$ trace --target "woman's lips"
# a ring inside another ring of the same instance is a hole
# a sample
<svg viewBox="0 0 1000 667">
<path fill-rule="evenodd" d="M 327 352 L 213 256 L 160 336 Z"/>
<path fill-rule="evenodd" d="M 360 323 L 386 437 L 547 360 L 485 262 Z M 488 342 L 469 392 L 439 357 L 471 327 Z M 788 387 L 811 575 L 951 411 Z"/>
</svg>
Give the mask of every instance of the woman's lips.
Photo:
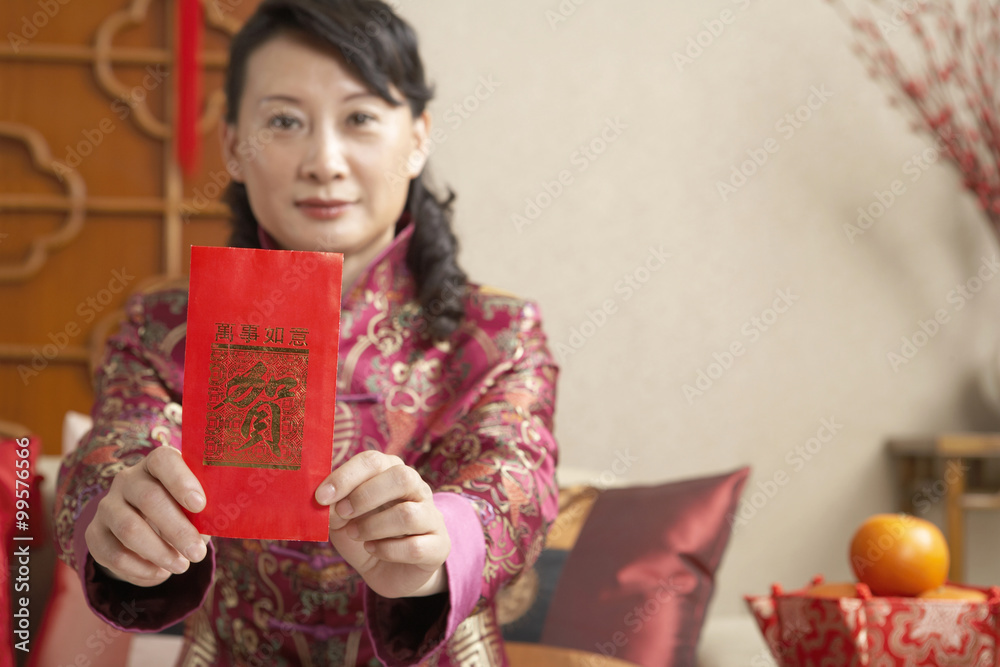
<svg viewBox="0 0 1000 667">
<path fill-rule="evenodd" d="M 354 203 L 338 200 L 326 200 L 310 199 L 296 202 L 296 206 L 308 217 L 319 220 L 328 220 L 337 218 L 344 214 Z"/>
</svg>

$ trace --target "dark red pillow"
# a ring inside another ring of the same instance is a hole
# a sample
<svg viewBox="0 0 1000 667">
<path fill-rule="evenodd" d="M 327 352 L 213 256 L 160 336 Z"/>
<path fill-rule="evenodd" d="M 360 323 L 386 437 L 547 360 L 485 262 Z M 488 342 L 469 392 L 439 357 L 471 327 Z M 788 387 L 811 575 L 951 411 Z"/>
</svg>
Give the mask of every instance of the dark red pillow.
<svg viewBox="0 0 1000 667">
<path fill-rule="evenodd" d="M 714 586 L 714 578 L 732 529 L 727 517 L 735 512 L 750 469 L 744 468 L 728 474 L 651 486 L 608 489 L 600 493 L 565 564 L 549 607 L 541 643 L 600 653 L 649 667 L 695 664 L 696 648 Z"/>
</svg>

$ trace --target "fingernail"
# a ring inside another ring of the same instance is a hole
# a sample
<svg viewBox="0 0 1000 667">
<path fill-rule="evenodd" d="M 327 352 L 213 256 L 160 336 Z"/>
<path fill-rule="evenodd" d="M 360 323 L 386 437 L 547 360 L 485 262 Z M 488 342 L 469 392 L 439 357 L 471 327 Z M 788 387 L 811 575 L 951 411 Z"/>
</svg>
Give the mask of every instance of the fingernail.
<svg viewBox="0 0 1000 667">
<path fill-rule="evenodd" d="M 370 553 L 374 553 L 375 549 L 375 544 L 371 542 L 366 542 L 364 546 L 365 546 L 366 551 Z"/>
<path fill-rule="evenodd" d="M 359 530 L 356 524 L 352 523 L 347 526 L 346 531 L 347 535 L 351 538 L 355 540 L 359 538 L 360 534 Z"/>
<path fill-rule="evenodd" d="M 181 574 L 185 572 L 188 568 L 190 564 L 188 560 L 184 558 L 179 557 L 171 563 L 169 570 L 175 574 Z"/>
<path fill-rule="evenodd" d="M 322 505 L 329 505 L 335 496 L 335 489 L 332 484 L 322 484 L 317 491 L 315 496 L 318 503 Z"/>
<path fill-rule="evenodd" d="M 203 543 L 199 541 L 200 542 L 190 545 L 184 552 L 190 562 L 199 562 L 204 558 L 207 553 L 207 549 Z"/>
<path fill-rule="evenodd" d="M 354 513 L 354 509 L 351 503 L 347 498 L 338 504 L 337 508 L 337 512 L 340 516 L 345 518 L 350 516 Z"/>
<path fill-rule="evenodd" d="M 188 509 L 194 512 L 199 512 L 205 507 L 205 497 L 200 493 L 192 491 L 187 495 L 186 502 Z"/>
</svg>

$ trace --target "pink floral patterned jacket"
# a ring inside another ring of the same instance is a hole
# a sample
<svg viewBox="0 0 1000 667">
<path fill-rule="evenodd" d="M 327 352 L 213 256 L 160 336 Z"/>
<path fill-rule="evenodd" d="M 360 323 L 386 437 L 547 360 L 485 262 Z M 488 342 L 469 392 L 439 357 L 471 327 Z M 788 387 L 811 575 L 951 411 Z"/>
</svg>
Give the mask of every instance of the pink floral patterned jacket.
<svg viewBox="0 0 1000 667">
<path fill-rule="evenodd" d="M 167 289 L 131 296 L 123 329 L 110 340 L 104 363 L 97 373 L 93 428 L 64 463 L 59 478 L 55 519 L 60 557 L 78 571 L 92 608 L 115 626 L 134 631 L 157 631 L 185 619 L 185 640 L 178 666 L 475 665 L 507 665 L 493 603 L 499 589 L 536 560 L 558 505 L 554 474 L 558 450 L 551 431 L 558 369 L 547 348 L 536 304 L 475 285 L 466 294 L 467 319 L 448 343 L 434 344 L 422 333 L 424 321 L 405 257 L 413 227 L 409 224 L 359 278 L 343 301 L 333 465 L 369 448 L 395 454 L 419 471 L 435 492 L 434 501 L 445 517 L 453 548 L 446 562 L 449 591 L 432 597 L 390 600 L 373 593 L 328 543 L 212 539 L 207 559 L 154 588 L 143 588 L 112 580 L 95 568 L 83 535 L 117 471 L 136 463 L 158 445 L 180 447 L 187 294 L 185 289 Z M 250 478 L 245 494 L 254 502 L 281 502 L 266 495 L 266 480 Z M 278 284 L 276 297 L 293 286 Z"/>
</svg>

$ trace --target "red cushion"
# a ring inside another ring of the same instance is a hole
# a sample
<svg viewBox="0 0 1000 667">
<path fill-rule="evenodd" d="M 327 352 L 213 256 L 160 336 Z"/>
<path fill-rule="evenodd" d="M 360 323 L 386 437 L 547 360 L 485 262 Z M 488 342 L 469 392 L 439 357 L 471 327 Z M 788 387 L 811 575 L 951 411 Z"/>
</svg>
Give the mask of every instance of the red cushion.
<svg viewBox="0 0 1000 667">
<path fill-rule="evenodd" d="M 653 486 L 604 490 L 598 498 L 565 565 L 552 599 L 542 636 L 542 643 L 601 653 L 642 665 L 694 665 L 696 649 L 714 583 L 714 578 L 732 529 L 727 517 L 734 513 L 750 469 L 743 468 L 732 473 Z"/>
<path fill-rule="evenodd" d="M 56 561 L 51 594 L 46 605 L 42 624 L 35 641 L 26 667 L 51 667 L 89 664 L 93 667 L 121 667 L 127 664 L 132 635 L 108 624 L 91 610 L 86 600 L 79 576 L 71 567 L 61 561 Z"/>
</svg>

